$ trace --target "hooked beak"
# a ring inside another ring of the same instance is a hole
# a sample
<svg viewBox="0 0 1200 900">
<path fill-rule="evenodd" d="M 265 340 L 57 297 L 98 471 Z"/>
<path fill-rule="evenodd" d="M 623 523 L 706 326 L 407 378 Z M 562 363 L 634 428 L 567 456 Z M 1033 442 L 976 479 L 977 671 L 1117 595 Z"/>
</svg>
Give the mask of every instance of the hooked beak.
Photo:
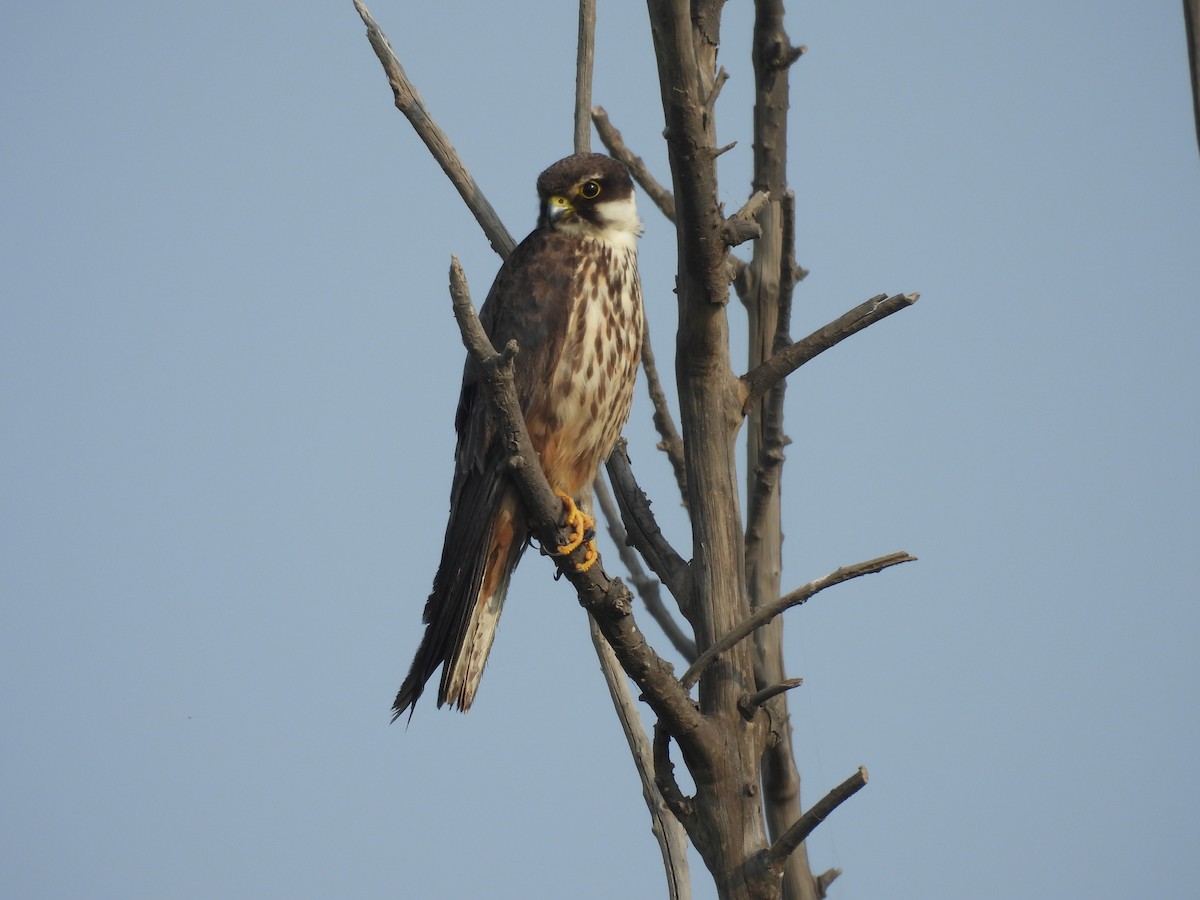
<svg viewBox="0 0 1200 900">
<path fill-rule="evenodd" d="M 562 195 L 551 195 L 547 201 L 547 213 L 551 223 L 570 218 L 574 213 L 574 209 L 568 198 Z"/>
</svg>

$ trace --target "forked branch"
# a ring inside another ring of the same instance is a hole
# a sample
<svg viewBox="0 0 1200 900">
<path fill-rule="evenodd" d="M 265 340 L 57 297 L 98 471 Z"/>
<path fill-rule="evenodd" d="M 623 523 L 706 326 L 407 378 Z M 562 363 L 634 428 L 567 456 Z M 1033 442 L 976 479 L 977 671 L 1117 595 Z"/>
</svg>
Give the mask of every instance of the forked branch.
<svg viewBox="0 0 1200 900">
<path fill-rule="evenodd" d="M 770 195 L 763 191 L 756 191 L 740 209 L 726 220 L 723 227 L 722 236 L 727 246 L 731 248 L 747 241 L 756 239 L 762 236 L 762 228 L 757 221 L 757 216 L 770 199 Z"/>
</svg>

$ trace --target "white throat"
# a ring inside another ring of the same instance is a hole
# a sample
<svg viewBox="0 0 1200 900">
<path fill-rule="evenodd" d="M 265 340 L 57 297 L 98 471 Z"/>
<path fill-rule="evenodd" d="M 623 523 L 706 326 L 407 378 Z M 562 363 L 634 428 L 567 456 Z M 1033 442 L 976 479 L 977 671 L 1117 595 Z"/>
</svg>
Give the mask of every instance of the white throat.
<svg viewBox="0 0 1200 900">
<path fill-rule="evenodd" d="M 600 222 L 599 226 L 574 218 L 559 224 L 558 229 L 563 232 L 570 233 L 603 241 L 622 249 L 635 249 L 636 239 L 643 232 L 643 225 L 637 213 L 635 196 L 631 194 L 628 198 L 602 202 L 595 205 L 594 209 Z"/>
</svg>

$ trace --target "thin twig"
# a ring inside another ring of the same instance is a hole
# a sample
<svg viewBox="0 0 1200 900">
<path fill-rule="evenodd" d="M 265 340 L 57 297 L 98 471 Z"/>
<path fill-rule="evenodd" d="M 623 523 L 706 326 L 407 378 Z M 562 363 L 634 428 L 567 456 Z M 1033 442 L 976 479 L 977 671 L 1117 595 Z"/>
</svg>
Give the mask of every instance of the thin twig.
<svg viewBox="0 0 1200 900">
<path fill-rule="evenodd" d="M 630 691 L 627 677 L 595 621 L 589 617 L 590 633 L 610 695 L 628 744 L 642 786 L 643 796 L 651 817 L 651 829 L 659 844 L 667 879 L 669 900 L 687 900 L 691 896 L 689 871 L 687 859 L 687 836 L 681 824 L 670 811 L 656 783 L 652 743 L 644 728 L 636 703 Z M 598 478 L 596 485 L 603 484 Z"/>
<path fill-rule="evenodd" d="M 610 122 L 607 112 L 601 107 L 595 107 L 592 112 L 592 118 L 601 141 L 611 155 L 627 167 L 635 181 L 669 221 L 674 222 L 676 217 L 674 198 L 670 191 L 658 182 L 650 173 L 643 160 L 629 149 L 624 142 L 620 133 Z"/>
<path fill-rule="evenodd" d="M 788 857 L 812 832 L 823 821 L 839 806 L 867 784 L 868 773 L 865 767 L 860 766 L 857 772 L 832 790 L 789 828 L 774 843 L 768 852 L 768 865 L 774 871 L 781 872 Z"/>
<path fill-rule="evenodd" d="M 1198 146 L 1200 146 L 1200 0 L 1183 0 L 1186 39 L 1193 103 L 1193 107 Z"/>
<path fill-rule="evenodd" d="M 795 342 L 741 377 L 744 415 L 767 392 L 774 383 L 836 344 L 874 323 L 914 304 L 920 297 L 915 293 L 889 296 L 880 294 L 868 300 L 799 341 Z"/>
<path fill-rule="evenodd" d="M 917 560 L 912 555 L 902 551 L 841 568 L 788 593 L 774 602 L 760 607 L 750 617 L 731 629 L 704 651 L 679 680 L 685 689 L 690 689 L 698 680 L 703 671 L 719 656 L 787 609 L 804 603 L 814 595 L 827 588 L 861 576 L 880 572 L 889 567 Z"/>
<path fill-rule="evenodd" d="M 816 878 L 816 882 L 817 894 L 818 898 L 825 898 L 829 887 L 836 879 L 842 875 L 842 870 L 838 868 L 834 867 L 827 870 Z"/>
<path fill-rule="evenodd" d="M 787 691 L 797 688 L 803 684 L 803 678 L 792 678 L 777 683 L 742 698 L 739 702 L 739 710 L 748 721 L 752 719 L 759 708 L 769 700 Z"/>
<path fill-rule="evenodd" d="M 728 72 L 723 65 L 718 70 L 711 89 L 704 101 L 704 110 L 706 115 L 710 117 L 713 116 L 717 100 L 723 87 L 729 78 Z"/>
<path fill-rule="evenodd" d="M 697 658 L 698 652 L 695 641 L 685 633 L 662 599 L 659 581 L 645 572 L 640 557 L 629 544 L 629 539 L 616 504 L 603 477 L 598 474 L 593 483 L 593 491 L 597 504 L 604 515 L 611 539 L 617 548 L 621 560 L 629 573 L 631 584 L 649 612 L 676 650 L 689 664 Z"/>
<path fill-rule="evenodd" d="M 627 452 L 626 443 L 622 438 L 609 456 L 606 467 L 628 536 L 628 540 L 671 593 L 687 617 L 691 600 L 691 578 L 688 564 L 664 537 L 652 512 L 649 501 L 634 477 Z"/>
<path fill-rule="evenodd" d="M 354 0 L 354 4 L 367 29 L 367 36 L 386 73 L 392 88 L 396 106 L 408 119 L 417 133 L 457 190 L 482 228 L 492 247 L 504 259 L 517 246 L 514 240 L 473 178 L 447 136 L 429 114 L 422 99 L 402 68 L 386 36 L 361 0 Z"/>
<path fill-rule="evenodd" d="M 641 361 L 653 410 L 653 423 L 660 436 L 657 448 L 665 453 L 671 465 L 683 503 L 686 508 L 688 495 L 686 467 L 684 459 L 684 444 L 675 423 L 658 371 L 651 343 L 648 317 L 643 321 L 643 338 L 641 352 Z"/>
</svg>

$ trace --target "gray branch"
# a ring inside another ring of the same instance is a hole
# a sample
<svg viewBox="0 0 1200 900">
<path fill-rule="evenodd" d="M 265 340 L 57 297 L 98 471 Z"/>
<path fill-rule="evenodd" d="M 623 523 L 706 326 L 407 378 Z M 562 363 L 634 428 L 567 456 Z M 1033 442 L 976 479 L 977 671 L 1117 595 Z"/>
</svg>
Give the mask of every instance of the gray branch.
<svg viewBox="0 0 1200 900">
<path fill-rule="evenodd" d="M 667 879 L 669 900 L 687 900 L 691 897 L 686 834 L 679 822 L 670 811 L 656 783 L 652 744 L 645 730 L 626 678 L 615 655 L 594 620 L 589 617 L 590 633 L 609 692 L 635 763 L 646 804 L 651 816 L 651 829 L 659 844 Z"/>
<path fill-rule="evenodd" d="M 665 453 L 671 465 L 682 500 L 686 508 L 688 498 L 687 479 L 683 440 L 676 426 L 659 374 L 650 339 L 649 321 L 647 316 L 643 324 L 643 340 L 641 352 L 642 367 L 646 377 L 647 387 L 653 410 L 653 422 L 660 437 L 658 448 Z"/>
<path fill-rule="evenodd" d="M 367 36 L 387 75 L 393 91 L 396 107 L 404 114 L 452 183 L 482 228 L 493 249 L 504 259 L 515 248 L 516 243 L 454 149 L 449 138 L 431 117 L 422 99 L 402 68 L 386 36 L 361 0 L 354 0 L 354 4 L 367 29 Z"/>
<path fill-rule="evenodd" d="M 743 413 L 747 412 L 770 388 L 774 383 L 836 344 L 874 323 L 914 304 L 921 295 L 914 293 L 889 296 L 882 294 L 876 295 L 805 338 L 792 344 L 740 378 L 743 395 Z"/>
<path fill-rule="evenodd" d="M 1183 0 L 1186 39 L 1188 54 L 1190 78 L 1192 91 L 1193 107 L 1198 146 L 1200 146 L 1200 0 Z"/>
<path fill-rule="evenodd" d="M 768 852 L 767 864 L 774 871 L 781 872 L 787 859 L 815 829 L 822 822 L 839 806 L 867 784 L 868 774 L 866 768 L 860 766 L 856 773 L 831 791 L 807 812 L 774 843 Z"/>
<path fill-rule="evenodd" d="M 606 466 L 628 535 L 628 540 L 638 551 L 651 569 L 669 590 L 686 615 L 689 608 L 692 588 L 688 564 L 664 537 L 651 510 L 649 501 L 633 476 L 625 442 L 621 439 L 610 455 Z"/>
<path fill-rule="evenodd" d="M 611 123 L 605 108 L 595 107 L 592 113 L 592 118 L 602 142 L 610 154 L 624 164 L 629 170 L 635 181 L 669 221 L 674 222 L 676 217 L 674 197 L 669 190 L 661 185 L 650 173 L 643 160 L 631 151 L 624 142 L 620 133 Z"/>
<path fill-rule="evenodd" d="M 758 215 L 770 199 L 770 195 L 764 191 L 756 191 L 747 201 L 744 206 L 725 221 L 722 233 L 723 238 L 728 247 L 733 247 L 762 236 L 762 228 L 757 221 Z"/>
<path fill-rule="evenodd" d="M 576 81 L 574 120 L 574 149 L 576 153 L 585 153 L 590 151 L 591 120 L 590 115 L 594 61 L 594 44 L 596 16 L 596 0 L 579 0 Z"/>
<path fill-rule="evenodd" d="M 803 683 L 803 678 L 793 678 L 776 683 L 743 698 L 739 705 L 739 710 L 747 721 L 751 720 L 759 709 L 769 700 L 790 690 L 800 687 Z"/>
<path fill-rule="evenodd" d="M 629 574 L 634 590 L 642 600 L 647 610 L 679 653 L 689 664 L 697 658 L 698 652 L 694 639 L 686 634 L 662 599 L 659 581 L 645 572 L 639 554 L 634 549 L 622 521 L 622 517 L 604 479 L 598 475 L 593 483 L 593 491 L 597 503 L 604 515 L 611 538 L 618 550 L 619 555 Z M 623 453 L 623 447 L 615 451 Z"/>
<path fill-rule="evenodd" d="M 725 634 L 704 651 L 679 680 L 687 690 L 695 684 L 704 670 L 719 656 L 733 647 L 756 630 L 790 608 L 804 603 L 814 595 L 827 588 L 861 576 L 880 572 L 889 567 L 917 560 L 912 555 L 902 551 L 841 568 L 788 593 L 773 603 L 760 607 L 748 618 Z"/>
</svg>

